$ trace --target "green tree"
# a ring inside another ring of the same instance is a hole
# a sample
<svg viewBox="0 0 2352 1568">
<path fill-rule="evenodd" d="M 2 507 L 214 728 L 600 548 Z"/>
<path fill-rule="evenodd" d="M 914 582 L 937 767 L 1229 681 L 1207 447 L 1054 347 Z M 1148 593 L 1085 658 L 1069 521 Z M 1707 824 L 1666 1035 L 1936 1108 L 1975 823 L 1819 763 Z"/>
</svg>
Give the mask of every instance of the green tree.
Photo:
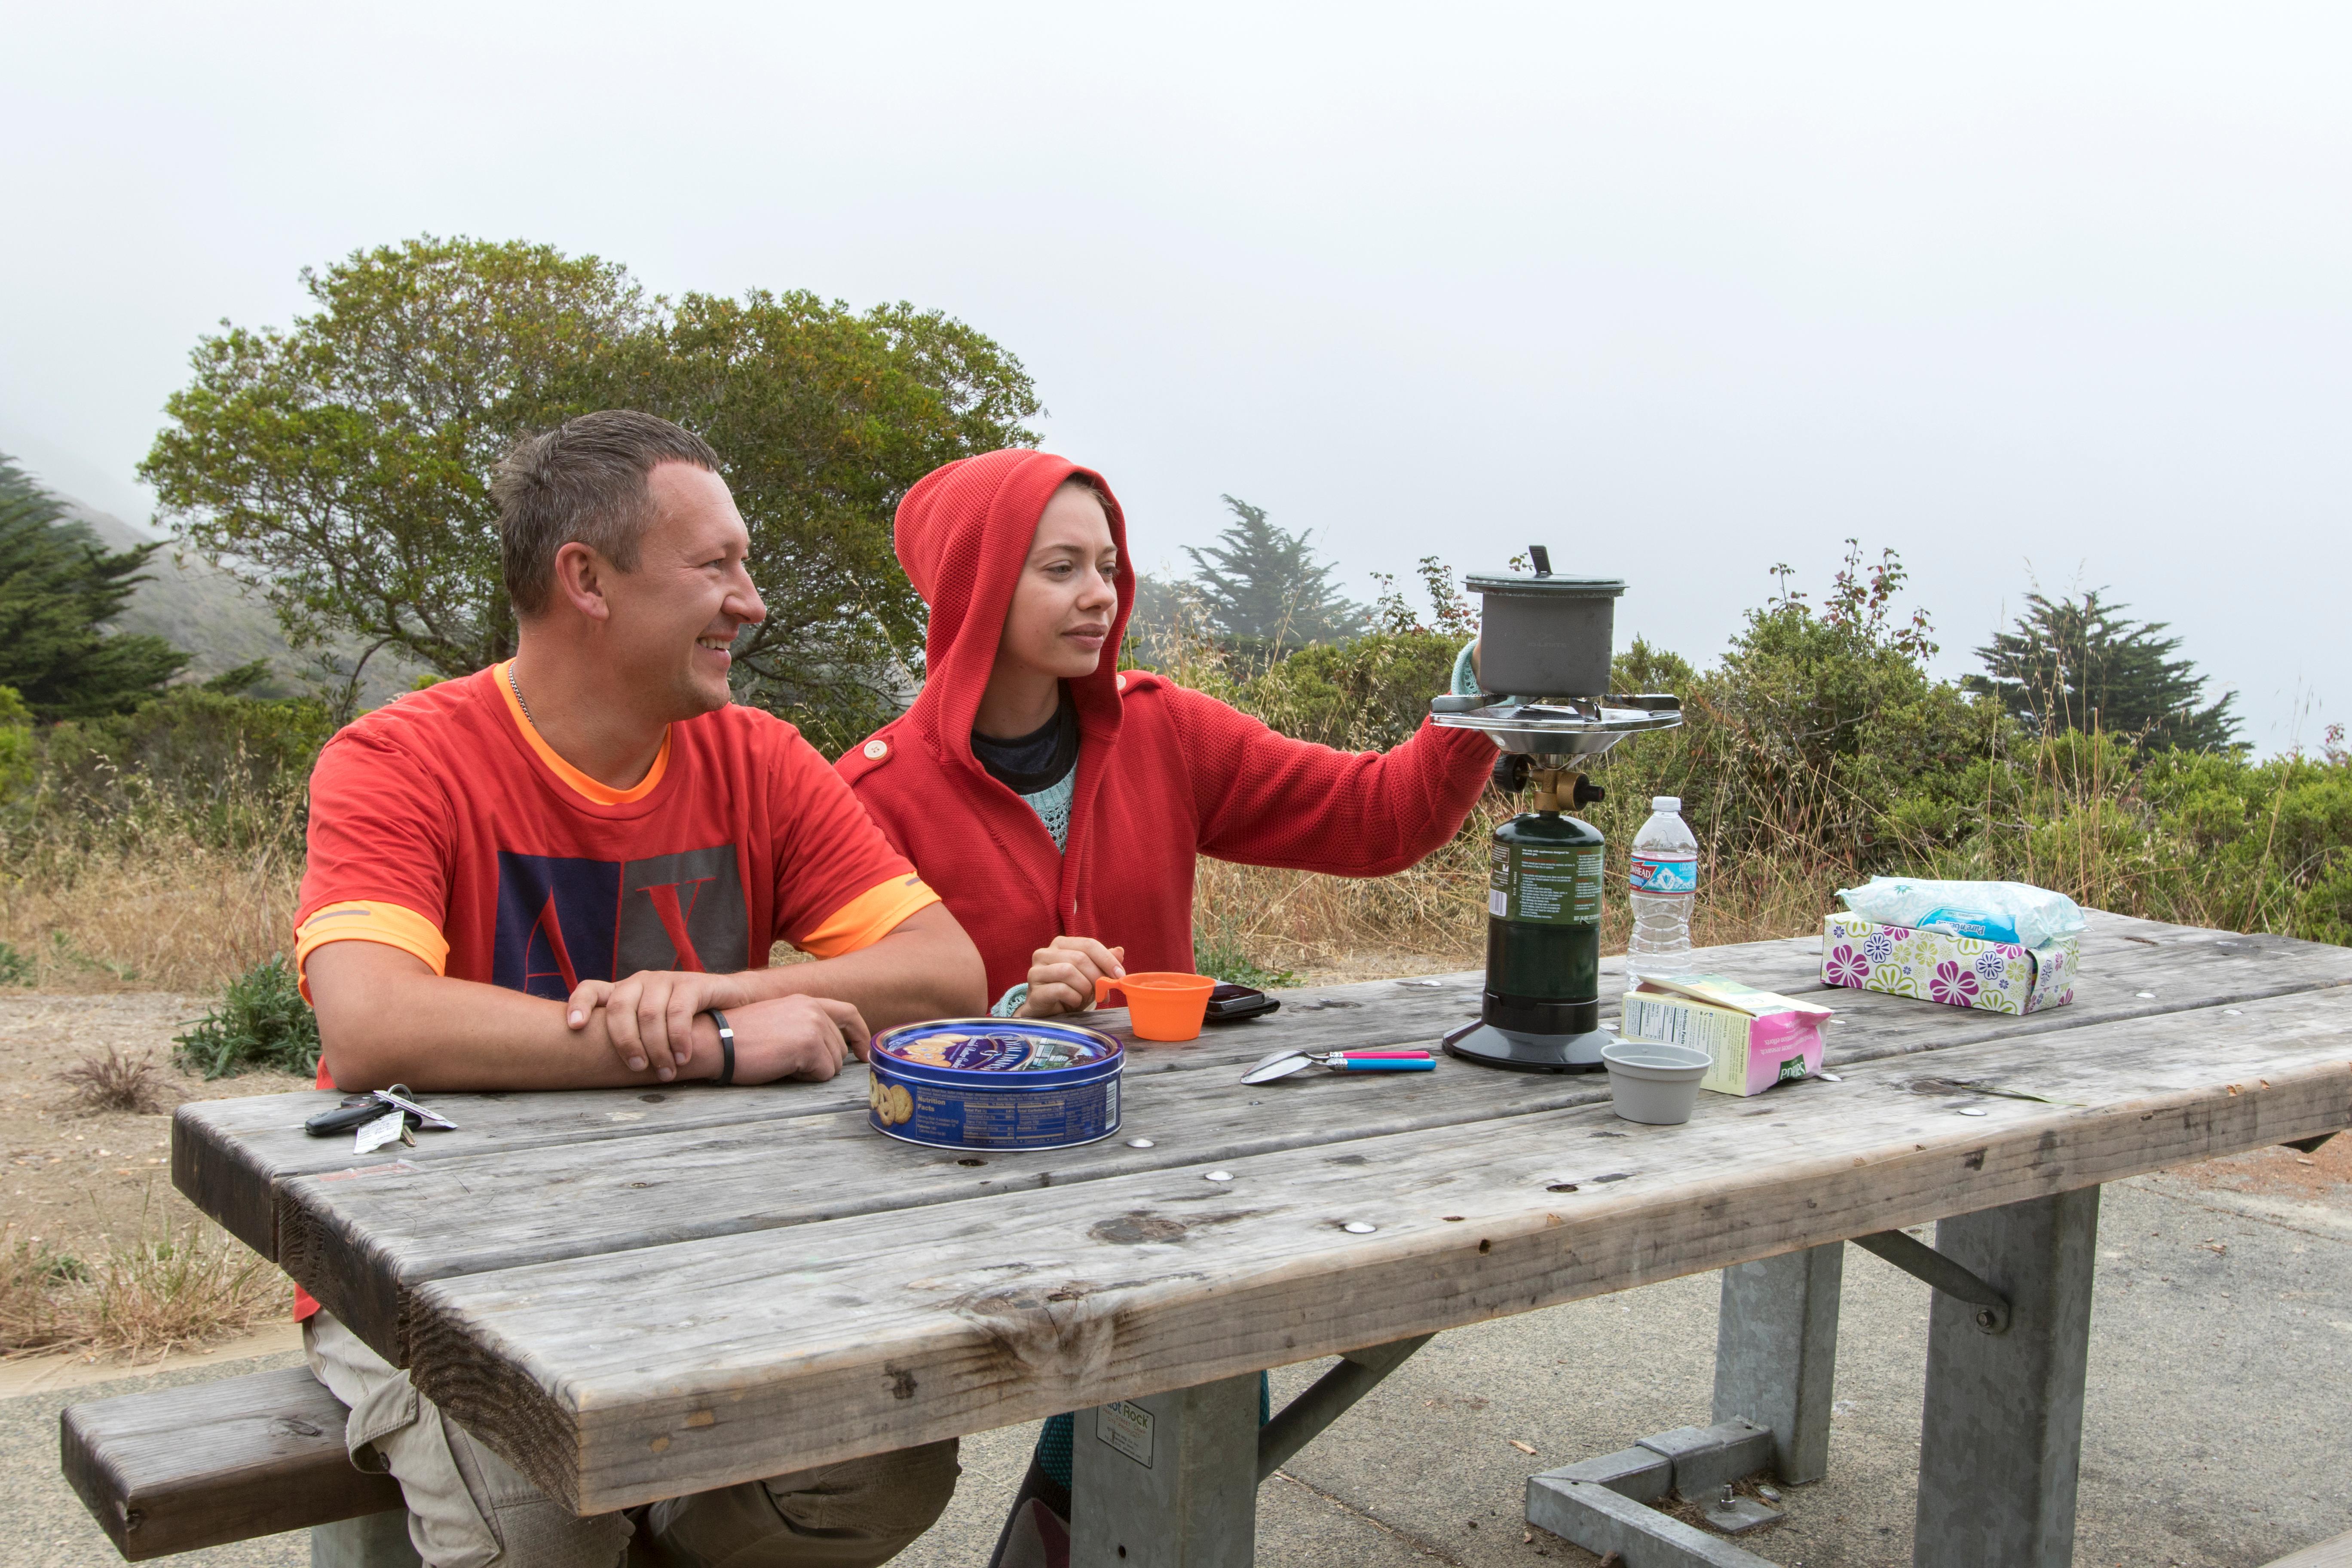
<svg viewBox="0 0 2352 1568">
<path fill-rule="evenodd" d="M 1598 770 L 1612 796 L 1593 818 L 1607 833 L 1631 833 L 1654 794 L 1678 795 L 1719 877 L 1736 877 L 1745 866 L 1768 867 L 1785 851 L 1837 864 L 1843 876 L 1858 876 L 1954 840 L 1969 821 L 1964 783 L 1973 767 L 2007 747 L 2011 726 L 1996 704 L 1930 678 L 1923 663 L 1936 647 L 1924 613 L 1900 617 L 1894 609 L 1906 573 L 1893 551 L 1868 566 L 1851 541 L 1845 564 L 1818 605 L 1789 587 L 1789 568 L 1777 568 L 1781 588 L 1762 609 L 1751 610 L 1719 665 L 1701 672 L 1673 654 L 1638 641 L 1616 660 L 1615 683 L 1621 690 L 1673 690 L 1684 696 L 1684 727 L 1628 741 L 1612 751 Z"/>
<path fill-rule="evenodd" d="M 12 459 L 0 455 L 0 686 L 13 687 L 35 718 L 44 721 L 127 712 L 158 694 L 187 661 L 187 656 L 159 637 L 109 635 L 105 629 L 144 578 L 142 569 L 159 545 L 152 544 L 120 552 L 108 552 Z"/>
<path fill-rule="evenodd" d="M 796 718 L 820 745 L 835 752 L 861 738 L 903 706 L 903 689 L 921 669 L 926 610 L 895 560 L 890 521 L 908 487 L 928 471 L 963 456 L 1035 441 L 1023 423 L 1040 410 L 1019 361 L 982 333 L 943 314 L 897 303 L 857 313 L 804 292 L 752 292 L 739 300 L 689 294 L 656 323 L 584 363 L 562 389 L 564 415 L 606 406 L 633 406 L 678 421 L 712 441 L 751 534 L 751 571 L 769 609 L 765 622 L 742 633 L 734 649 L 738 695 Z"/>
<path fill-rule="evenodd" d="M 394 647 L 444 678 L 467 673 L 512 652 L 515 628 L 499 574 L 497 517 L 487 489 L 497 461 L 522 437 L 582 411 L 634 406 L 679 420 L 714 442 L 751 532 L 753 567 L 772 615 L 738 647 L 740 694 L 782 710 L 824 739 L 845 742 L 887 708 L 919 661 L 923 614 L 890 554 L 888 525 L 898 500 L 920 473 L 957 456 L 1034 440 L 1021 422 L 1039 412 L 1030 382 L 1013 356 L 959 321 L 898 304 L 858 314 L 804 294 L 648 298 L 620 265 L 534 245 L 424 237 L 358 254 L 303 279 L 318 309 L 285 331 L 229 327 L 198 344 L 193 382 L 166 404 L 172 419 L 142 467 L 182 538 L 259 586 L 298 647 L 343 631 L 373 651 Z"/>
<path fill-rule="evenodd" d="M 292 647 L 315 649 L 336 630 L 357 636 L 366 651 L 394 647 L 445 676 L 469 672 L 513 651 L 513 619 L 499 580 L 497 517 L 487 486 L 498 458 L 546 418 L 552 382 L 651 321 L 656 310 L 619 266 L 538 246 L 424 237 L 367 251 L 301 279 L 318 310 L 285 331 L 233 327 L 201 340 L 192 357 L 194 381 L 165 403 L 171 420 L 141 468 L 181 539 L 255 584 L 272 605 Z"/>
<path fill-rule="evenodd" d="M 1964 678 L 1966 689 L 1996 697 L 2008 713 L 2031 728 L 2052 733 L 2074 730 L 2097 730 L 2140 741 L 2150 747 L 2216 752 L 2236 743 L 2235 691 L 2204 705 L 2205 680 L 2189 659 L 2172 658 L 2182 639 L 2162 636 L 2168 623 L 2135 621 L 2123 614 L 2129 606 L 2103 603 L 2100 590 L 2089 590 L 2076 599 L 2028 595 L 2026 614 L 1977 653 L 1990 674 Z"/>
<path fill-rule="evenodd" d="M 1223 639 L 1244 647 L 1270 653 L 1352 635 L 1365 628 L 1362 608 L 1341 596 L 1330 581 L 1334 564 L 1318 560 L 1309 543 L 1310 531 L 1291 532 L 1271 523 L 1265 510 L 1228 495 L 1223 498 L 1235 520 L 1207 550 L 1185 547 L 1195 567 L 1195 582 L 1209 626 Z"/>
</svg>

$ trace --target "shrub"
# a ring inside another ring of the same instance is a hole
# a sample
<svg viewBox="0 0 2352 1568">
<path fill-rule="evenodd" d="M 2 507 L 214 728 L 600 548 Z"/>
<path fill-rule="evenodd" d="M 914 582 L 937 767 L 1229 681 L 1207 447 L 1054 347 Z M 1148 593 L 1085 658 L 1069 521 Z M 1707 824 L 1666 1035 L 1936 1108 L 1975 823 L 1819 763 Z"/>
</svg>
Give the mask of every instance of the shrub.
<svg viewBox="0 0 2352 1568">
<path fill-rule="evenodd" d="M 126 1058 L 116 1047 L 109 1047 L 102 1057 L 92 1053 L 54 1076 L 73 1089 L 73 1100 L 79 1109 L 92 1112 L 113 1111 L 151 1114 L 163 1110 L 165 1087 L 161 1079 L 161 1068 L 151 1055 L 135 1058 Z"/>
<path fill-rule="evenodd" d="M 1290 970 L 1265 966 L 1252 956 L 1246 945 L 1248 936 L 1241 930 L 1230 912 L 1223 910 L 1214 919 L 1196 920 L 1194 937 L 1194 961 L 1197 972 L 1224 982 L 1265 990 L 1296 984 L 1298 976 Z"/>
<path fill-rule="evenodd" d="M 294 970 L 282 956 L 273 956 L 226 985 L 222 1001 L 187 1033 L 175 1037 L 175 1058 L 185 1068 L 211 1080 L 257 1068 L 308 1076 L 315 1072 L 321 1051 L 315 1015 L 300 995 Z"/>
</svg>

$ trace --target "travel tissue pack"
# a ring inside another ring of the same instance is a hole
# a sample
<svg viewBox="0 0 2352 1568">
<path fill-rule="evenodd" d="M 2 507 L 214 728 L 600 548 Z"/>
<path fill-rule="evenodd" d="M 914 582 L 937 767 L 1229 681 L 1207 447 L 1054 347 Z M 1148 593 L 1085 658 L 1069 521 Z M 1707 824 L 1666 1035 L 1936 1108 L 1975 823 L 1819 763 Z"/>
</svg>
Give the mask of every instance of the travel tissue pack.
<svg viewBox="0 0 2352 1568">
<path fill-rule="evenodd" d="M 1706 1051 L 1712 1059 L 1699 1087 L 1719 1093 L 1749 1097 L 1783 1081 L 1800 1079 L 1821 1072 L 1826 1027 L 1834 1015 L 1831 1008 L 1770 993 L 1718 974 L 1649 976 L 1623 998 L 1621 1029 L 1624 1040 L 1682 1045 Z"/>
<path fill-rule="evenodd" d="M 1873 921 L 1853 914 L 1832 914 L 1824 918 L 1822 975 L 1823 984 L 1867 990 L 2018 1016 L 2071 1002 L 2079 960 L 2079 935 L 2070 932 L 2033 947 Z"/>
</svg>

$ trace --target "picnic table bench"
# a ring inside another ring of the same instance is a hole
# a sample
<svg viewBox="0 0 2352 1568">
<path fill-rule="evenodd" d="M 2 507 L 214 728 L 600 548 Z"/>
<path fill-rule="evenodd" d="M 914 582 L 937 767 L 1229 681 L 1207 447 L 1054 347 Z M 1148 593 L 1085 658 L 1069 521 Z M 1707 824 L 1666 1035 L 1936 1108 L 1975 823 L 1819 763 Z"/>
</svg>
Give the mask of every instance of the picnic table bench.
<svg viewBox="0 0 2352 1568">
<path fill-rule="evenodd" d="M 321 1094 L 189 1103 L 174 1119 L 173 1181 L 201 1209 L 293 1276 L 450 1414 L 583 1515 L 1076 1409 L 1072 1562 L 1086 1568 L 1228 1568 L 1251 1562 L 1258 1479 L 1433 1332 L 1705 1270 L 1725 1269 L 1712 1443 L 1801 1482 L 1824 1464 L 1841 1244 L 1859 1238 L 1939 1285 L 1929 1323 L 1916 1563 L 2053 1565 L 2068 1562 L 2099 1184 L 2247 1149 L 2326 1136 L 2352 1122 L 2352 950 L 2093 914 L 2074 1004 L 2021 1018 L 1838 990 L 1824 1079 L 1742 1100 L 1706 1094 L 1689 1124 L 1649 1129 L 1613 1118 L 1603 1077 L 1506 1074 L 1452 1060 L 1412 1078 L 1308 1075 L 1244 1089 L 1238 1069 L 1271 1048 L 1427 1043 L 1476 1009 L 1475 973 L 1287 992 L 1279 1014 L 1132 1053 L 1118 1137 L 1055 1153 L 954 1153 L 889 1141 L 868 1128 L 862 1068 L 824 1085 L 435 1096 L 460 1128 L 356 1161 L 347 1142 L 301 1133 Z M 1821 944 L 1811 937 L 1703 950 L 1692 965 L 1790 994 L 1817 991 Z M 1559 1529 L 1576 1507 L 1610 1514 L 1609 1486 L 1570 1468 L 1530 1482 L 1530 1519 Z M 1259 1435 L 1256 1373 L 1331 1354 L 1349 1357 Z M 121 1489 L 86 1417 L 81 1492 L 129 1556 L 149 1555 L 120 1524 Z M 1631 1565 L 1745 1558 L 1671 1555 L 1642 1540 Z M 1934 1250 L 1899 1234 L 1940 1220 Z"/>
</svg>

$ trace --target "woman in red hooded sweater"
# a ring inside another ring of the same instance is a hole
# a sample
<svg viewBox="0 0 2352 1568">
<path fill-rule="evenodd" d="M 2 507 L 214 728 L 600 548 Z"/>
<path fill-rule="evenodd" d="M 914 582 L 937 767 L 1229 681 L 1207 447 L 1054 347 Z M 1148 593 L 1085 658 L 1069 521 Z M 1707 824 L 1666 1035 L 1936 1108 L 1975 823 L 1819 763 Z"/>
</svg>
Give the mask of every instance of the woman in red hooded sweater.
<svg viewBox="0 0 2352 1568">
<path fill-rule="evenodd" d="M 1195 857 L 1367 878 L 1412 866 L 1454 837 L 1490 773 L 1496 748 L 1482 733 L 1428 725 L 1390 753 L 1349 753 L 1282 736 L 1228 705 L 1147 672 L 1114 668 L 1135 591 L 1121 510 L 1100 476 L 1048 453 L 1011 448 L 961 460 L 925 476 L 897 510 L 896 552 L 930 610 L 927 683 L 914 705 L 836 764 L 863 805 L 979 945 L 997 1013 L 1036 1016 L 1092 1007 L 1095 980 L 1134 970 L 1192 972 Z M 1006 1563 L 1045 1556 L 1067 1510 L 1069 1418 L 1050 1421 L 998 1554 Z M 1026 1518 L 1032 1497 L 1054 1510 L 1054 1521 Z"/>
<path fill-rule="evenodd" d="M 1094 979 L 1134 970 L 1192 971 L 1194 857 L 1356 877 L 1388 875 L 1413 865 L 1454 837 L 1491 773 L 1495 746 L 1480 733 L 1428 725 L 1390 753 L 1349 753 L 1282 736 L 1230 706 L 1149 672 L 1114 668 L 1135 590 L 1120 508 L 1100 476 L 1048 453 L 1010 448 L 957 461 L 919 480 L 897 510 L 896 552 L 930 609 L 927 684 L 910 710 L 844 756 L 836 767 L 885 834 L 941 897 L 981 951 L 999 1011 L 1035 1016 L 1092 1007 Z"/>
</svg>

